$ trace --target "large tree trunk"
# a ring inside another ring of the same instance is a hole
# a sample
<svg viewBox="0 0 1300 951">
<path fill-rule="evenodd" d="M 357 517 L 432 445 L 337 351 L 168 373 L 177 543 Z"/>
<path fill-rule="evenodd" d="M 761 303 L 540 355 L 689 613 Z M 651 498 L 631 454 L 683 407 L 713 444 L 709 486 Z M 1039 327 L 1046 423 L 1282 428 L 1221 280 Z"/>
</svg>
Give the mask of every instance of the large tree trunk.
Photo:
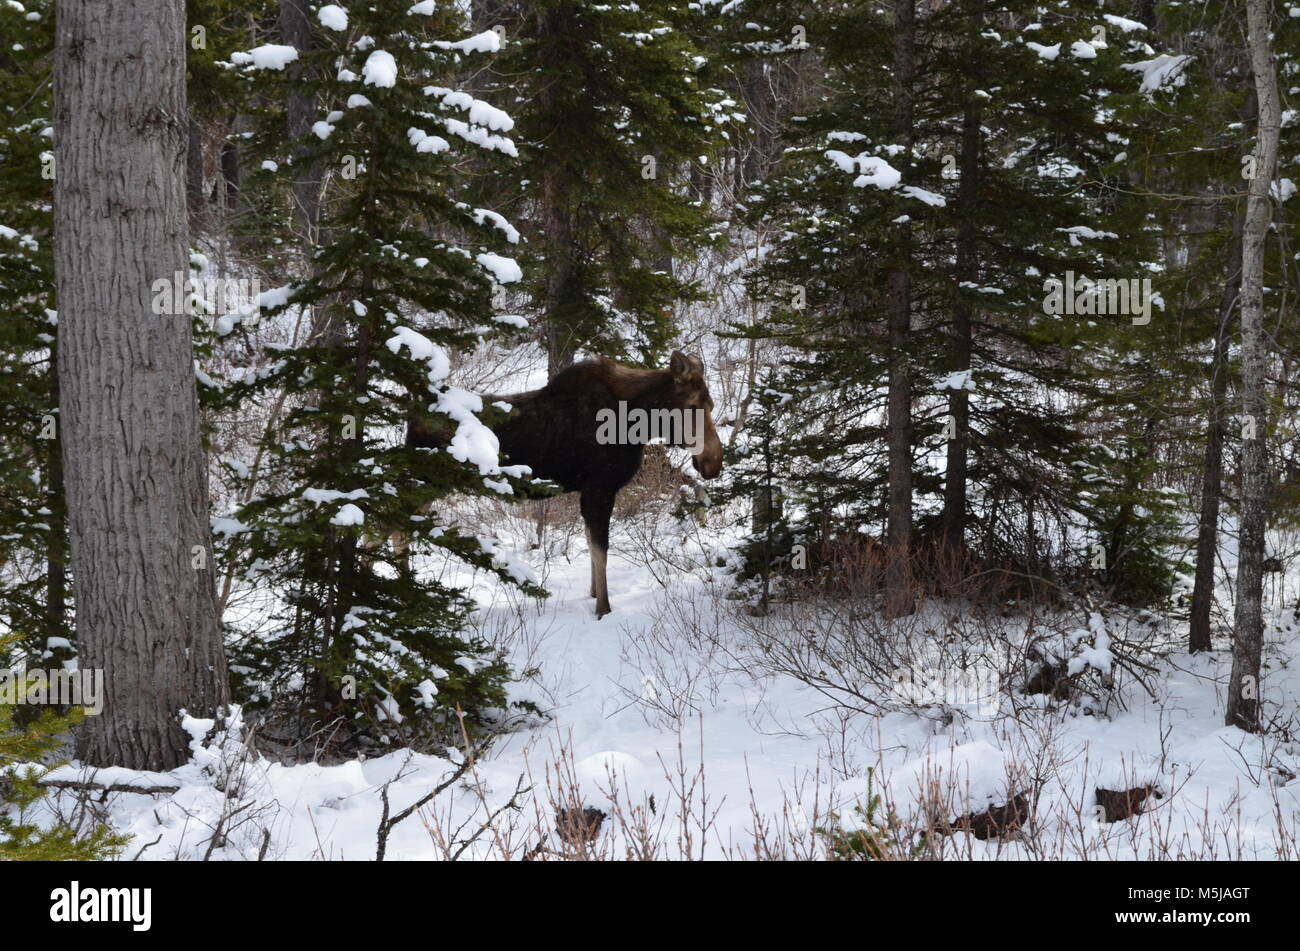
<svg viewBox="0 0 1300 951">
<path fill-rule="evenodd" d="M 1242 369 L 1243 417 L 1249 427 L 1242 446 L 1240 524 L 1233 659 L 1225 722 L 1253 732 L 1259 725 L 1259 680 L 1263 637 L 1262 574 L 1269 476 L 1265 442 L 1268 423 L 1266 391 L 1267 348 L 1263 320 L 1263 293 L 1265 246 L 1271 215 L 1270 187 L 1275 173 L 1280 127 L 1280 110 L 1275 67 L 1270 42 L 1269 6 L 1267 0 L 1246 0 L 1249 49 L 1258 105 L 1258 122 L 1254 158 L 1254 177 L 1250 180 L 1244 229 L 1241 286 Z"/>
<path fill-rule="evenodd" d="M 211 545 L 205 462 L 200 440 L 189 315 L 152 313 L 153 281 L 188 274 L 185 167 L 188 132 L 185 86 L 185 12 L 181 0 L 120 0 L 111 4 L 82 0 L 64 0 L 58 7 L 55 77 L 56 207 L 56 273 L 60 324 L 58 349 L 64 455 L 80 665 L 104 671 L 104 712 L 86 719 L 80 730 L 78 757 L 88 764 L 158 770 L 175 768 L 188 758 L 188 736 L 181 730 L 179 711 L 212 718 L 227 701 L 226 670 L 210 572 Z"/>
<path fill-rule="evenodd" d="M 1226 400 L 1229 368 L 1227 362 L 1229 328 L 1240 285 L 1243 218 L 1239 204 L 1233 215 L 1233 234 L 1229 255 L 1229 272 L 1226 278 L 1218 314 L 1211 366 L 1211 393 L 1203 468 L 1194 582 L 1190 614 L 1189 647 L 1190 652 L 1207 651 L 1212 648 L 1210 617 L 1214 598 L 1214 578 L 1218 549 L 1218 532 L 1222 494 L 1222 454 L 1226 415 Z"/>
<path fill-rule="evenodd" d="M 911 323 L 911 228 L 903 223 L 899 228 L 897 259 L 889 274 L 888 325 L 889 366 L 888 395 L 888 507 L 887 523 L 888 557 L 886 571 L 886 614 L 897 617 L 912 610 L 911 588 L 912 482 L 912 380 L 909 354 Z M 896 35 L 894 52 L 895 80 L 899 92 L 896 120 L 900 141 L 910 153 L 913 137 L 914 109 L 912 87 L 915 59 L 914 0 L 895 0 Z"/>
<path fill-rule="evenodd" d="M 967 507 L 968 458 L 970 435 L 970 413 L 969 390 L 964 389 L 948 390 L 953 434 L 947 446 L 942 524 L 944 549 L 955 557 L 965 553 L 965 534 Z M 958 214 L 960 218 L 956 254 L 956 271 L 959 281 L 975 282 L 978 276 L 975 216 L 981 141 L 979 106 L 972 100 L 965 109 L 959 163 Z M 955 370 L 970 370 L 972 353 L 972 316 L 969 304 L 963 299 L 954 309 L 952 328 L 952 362 Z"/>
</svg>

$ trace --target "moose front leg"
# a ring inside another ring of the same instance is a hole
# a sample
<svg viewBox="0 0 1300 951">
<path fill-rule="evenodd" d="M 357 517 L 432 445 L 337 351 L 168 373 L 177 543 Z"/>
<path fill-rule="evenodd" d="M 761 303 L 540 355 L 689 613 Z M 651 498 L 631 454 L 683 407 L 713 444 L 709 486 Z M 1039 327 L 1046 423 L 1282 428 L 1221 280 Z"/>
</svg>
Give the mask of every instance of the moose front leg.
<svg viewBox="0 0 1300 951">
<path fill-rule="evenodd" d="M 594 547 L 593 539 L 590 527 L 586 527 L 585 532 L 589 555 L 590 576 L 589 597 L 593 598 L 597 597 L 597 581 L 596 562 L 595 558 L 590 554 L 594 552 Z"/>
<path fill-rule="evenodd" d="M 600 618 L 611 612 L 608 594 L 606 570 L 610 523 L 614 502 L 614 492 L 588 491 L 581 494 L 580 505 L 585 524 L 591 563 L 591 596 L 596 598 L 596 616 Z"/>
</svg>

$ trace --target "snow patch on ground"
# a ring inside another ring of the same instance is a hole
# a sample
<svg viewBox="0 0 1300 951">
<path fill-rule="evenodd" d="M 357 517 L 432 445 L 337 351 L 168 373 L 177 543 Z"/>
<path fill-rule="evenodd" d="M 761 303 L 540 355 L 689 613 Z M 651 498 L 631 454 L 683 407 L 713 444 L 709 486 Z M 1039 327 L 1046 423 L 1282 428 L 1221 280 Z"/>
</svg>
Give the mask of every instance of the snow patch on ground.
<svg viewBox="0 0 1300 951">
<path fill-rule="evenodd" d="M 526 569 L 555 593 L 539 605 L 470 577 L 482 632 L 516 630 L 508 644 L 515 670 L 530 672 L 512 688 L 513 700 L 535 702 L 550 719 L 526 722 L 499 738 L 481 760 L 387 837 L 389 859 L 443 859 L 464 845 L 464 857 L 501 858 L 494 834 L 462 840 L 491 816 L 516 857 L 539 844 L 555 848 L 555 805 L 573 802 L 611 815 L 592 847 L 617 858 L 637 854 L 629 816 L 640 816 L 662 833 L 663 855 L 753 858 L 778 831 L 790 853 L 820 854 L 815 828 L 835 812 L 853 828 L 852 808 L 872 790 L 905 821 L 919 820 L 940 801 L 949 818 L 1005 802 L 1011 790 L 1033 788 L 1038 834 L 1072 858 L 1295 857 L 1294 833 L 1300 818 L 1300 749 L 1275 737 L 1248 735 L 1221 724 L 1228 654 L 1172 655 L 1155 680 L 1155 700 L 1135 689 L 1108 716 L 1068 713 L 1026 701 L 1015 718 L 977 705 L 883 706 L 873 711 L 836 711 L 822 691 L 769 669 L 726 662 L 727 654 L 746 650 L 734 603 L 721 598 L 728 585 L 711 562 L 728 539 L 706 533 L 675 541 L 686 571 L 644 563 L 626 532 L 619 531 L 609 561 L 614 614 L 597 621 L 587 594 L 588 562 L 580 540 Z M 127 857 L 153 840 L 143 859 L 203 858 L 218 818 L 236 803 L 251 802 L 212 859 L 255 859 L 269 830 L 268 858 L 372 859 L 386 791 L 392 816 L 452 778 L 465 759 L 458 749 L 436 755 L 400 750 L 357 762 L 289 765 L 242 756 L 239 717 L 230 729 L 210 740 L 194 725 L 194 762 L 167 774 L 61 768 L 56 776 L 132 786 L 179 786 L 177 793 L 111 793 L 107 804 L 114 826 L 135 836 Z M 1095 817 L 1094 787 L 1120 789 L 1153 782 L 1165 795 L 1144 815 L 1109 825 Z M 1266 694 L 1293 704 L 1300 687 L 1293 629 L 1271 634 Z M 1037 858 L 1027 838 L 981 841 L 962 832 L 942 840 L 950 858 Z M 1107 670 L 1111 661 L 1106 621 L 1097 613 L 1080 630 L 1079 664 Z M 712 817 L 687 846 L 677 839 L 676 814 Z M 353 494 L 319 491 L 312 501 L 333 501 Z M 672 545 L 674 533 L 666 530 L 655 544 Z"/>
</svg>

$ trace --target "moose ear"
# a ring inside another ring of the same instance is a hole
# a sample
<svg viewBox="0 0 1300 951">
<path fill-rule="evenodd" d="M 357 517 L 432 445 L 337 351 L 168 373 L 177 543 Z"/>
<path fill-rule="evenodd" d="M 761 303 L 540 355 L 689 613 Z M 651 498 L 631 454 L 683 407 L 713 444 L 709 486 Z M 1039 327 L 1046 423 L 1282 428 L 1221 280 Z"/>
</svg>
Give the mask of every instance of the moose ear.
<svg viewBox="0 0 1300 951">
<path fill-rule="evenodd" d="M 674 351 L 671 356 L 670 361 L 670 370 L 675 378 L 679 378 L 687 376 L 691 371 L 690 361 L 684 354 L 679 351 Z"/>
</svg>

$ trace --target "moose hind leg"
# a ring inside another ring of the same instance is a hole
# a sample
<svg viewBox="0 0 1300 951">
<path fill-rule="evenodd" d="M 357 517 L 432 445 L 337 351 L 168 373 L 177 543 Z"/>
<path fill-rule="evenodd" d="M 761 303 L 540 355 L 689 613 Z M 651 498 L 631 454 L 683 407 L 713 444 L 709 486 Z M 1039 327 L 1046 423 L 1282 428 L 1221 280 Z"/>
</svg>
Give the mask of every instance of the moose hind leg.
<svg viewBox="0 0 1300 951">
<path fill-rule="evenodd" d="M 615 496 L 611 493 L 582 492 L 581 497 L 581 511 L 586 525 L 592 572 L 592 594 L 597 599 L 596 614 L 599 619 L 611 612 L 608 595 L 606 569 L 610 521 Z"/>
</svg>

